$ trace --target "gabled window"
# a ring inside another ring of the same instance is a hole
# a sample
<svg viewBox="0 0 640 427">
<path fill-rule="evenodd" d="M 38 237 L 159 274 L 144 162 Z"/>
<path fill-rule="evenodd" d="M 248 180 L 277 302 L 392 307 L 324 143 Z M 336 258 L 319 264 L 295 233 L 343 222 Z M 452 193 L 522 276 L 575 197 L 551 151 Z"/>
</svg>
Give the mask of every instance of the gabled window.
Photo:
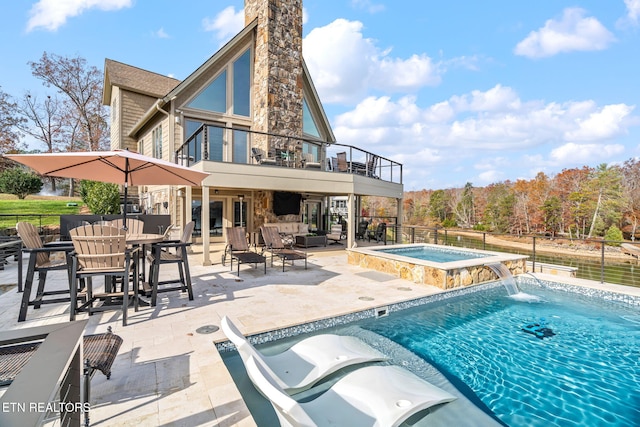
<svg viewBox="0 0 640 427">
<path fill-rule="evenodd" d="M 152 131 L 152 141 L 153 157 L 155 158 L 162 159 L 162 127 L 161 125 L 157 127 Z"/>
<path fill-rule="evenodd" d="M 193 108 L 223 113 L 226 112 L 226 96 L 227 74 L 225 70 L 217 77 L 187 105 Z"/>
<path fill-rule="evenodd" d="M 317 127 L 314 119 L 309 108 L 309 107 L 305 97 L 303 100 L 303 133 L 314 136 L 319 138 L 320 134 Z"/>
</svg>

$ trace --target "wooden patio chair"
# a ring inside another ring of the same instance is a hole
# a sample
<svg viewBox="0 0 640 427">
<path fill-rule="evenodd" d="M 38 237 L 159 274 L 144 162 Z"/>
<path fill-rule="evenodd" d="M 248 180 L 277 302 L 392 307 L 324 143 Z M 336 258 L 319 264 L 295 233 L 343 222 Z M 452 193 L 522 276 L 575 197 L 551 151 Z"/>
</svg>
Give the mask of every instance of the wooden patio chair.
<svg viewBox="0 0 640 427">
<path fill-rule="evenodd" d="M 48 271 L 56 270 L 67 270 L 68 266 L 67 254 L 73 250 L 73 246 L 69 242 L 48 246 L 44 245 L 37 230 L 34 225 L 28 222 L 18 222 L 16 226 L 17 232 L 23 243 L 23 252 L 29 253 L 29 259 L 20 309 L 18 319 L 19 322 L 26 320 L 27 311 L 29 306 L 39 309 L 42 304 L 58 303 L 70 301 L 70 289 L 51 291 L 44 291 Z M 35 298 L 31 301 L 31 295 L 34 276 L 36 271 L 38 274 L 38 285 Z M 51 259 L 50 254 L 63 252 L 66 255 L 61 259 Z M 65 297 L 60 297 L 60 295 L 68 295 Z"/>
<path fill-rule="evenodd" d="M 226 227 L 226 246 L 222 256 L 222 265 L 224 266 L 228 256 L 230 259 L 230 267 L 233 271 L 233 260 L 235 259 L 237 263 L 238 276 L 240 271 L 240 264 L 245 263 L 250 264 L 254 264 L 257 269 L 257 264 L 264 263 L 264 272 L 266 275 L 266 258 L 262 255 L 255 252 L 251 251 L 246 238 L 246 234 L 243 227 Z"/>
<path fill-rule="evenodd" d="M 188 293 L 189 300 L 194 300 L 188 261 L 187 249 L 191 244 L 190 240 L 195 226 L 195 221 L 190 221 L 185 226 L 180 240 L 166 240 L 152 245 L 151 252 L 147 258 L 150 264 L 149 271 L 149 285 L 151 289 L 151 305 L 155 306 L 157 302 L 157 294 L 177 290 Z M 164 264 L 178 264 L 179 279 L 160 280 L 160 266 Z M 165 287 L 172 284 L 175 286 Z"/>
<path fill-rule="evenodd" d="M 131 218 L 127 218 L 126 225 L 126 230 L 127 234 L 134 234 L 138 235 L 144 233 L 144 223 L 142 220 Z M 124 219 L 119 217 L 118 219 L 112 220 L 111 223 L 112 226 L 124 229 Z"/>
<path fill-rule="evenodd" d="M 273 226 L 264 226 L 263 224 L 260 228 L 263 239 L 265 243 L 265 250 L 271 253 L 271 264 L 273 267 L 273 259 L 275 255 L 282 260 L 283 268 L 284 273 L 286 261 L 291 261 L 292 266 L 295 260 L 299 260 L 303 259 L 305 263 L 305 269 L 307 269 L 307 253 L 302 251 L 291 249 L 286 247 L 281 237 L 277 227 Z"/>
<path fill-rule="evenodd" d="M 117 227 L 92 224 L 69 230 L 75 251 L 72 255 L 71 275 L 72 279 L 70 321 L 75 320 L 76 313 L 83 312 L 92 313 L 113 309 L 121 309 L 123 326 L 127 326 L 127 314 L 129 303 L 129 297 L 134 297 L 134 311 L 138 312 L 138 279 L 137 258 L 138 248 L 132 249 L 127 247 L 125 231 Z M 86 301 L 78 306 L 76 295 L 77 284 L 79 279 L 86 279 Z M 92 278 L 98 276 L 105 276 L 105 282 L 104 292 L 99 293 L 94 291 Z M 115 279 L 121 280 L 122 286 L 122 291 L 117 293 L 113 287 Z M 129 287 L 130 278 L 134 281 L 131 291 Z"/>
<path fill-rule="evenodd" d="M 348 163 L 347 159 L 346 152 L 339 152 L 341 153 L 336 153 L 337 165 L 337 170 L 340 172 L 350 172 L 349 164 Z"/>
</svg>

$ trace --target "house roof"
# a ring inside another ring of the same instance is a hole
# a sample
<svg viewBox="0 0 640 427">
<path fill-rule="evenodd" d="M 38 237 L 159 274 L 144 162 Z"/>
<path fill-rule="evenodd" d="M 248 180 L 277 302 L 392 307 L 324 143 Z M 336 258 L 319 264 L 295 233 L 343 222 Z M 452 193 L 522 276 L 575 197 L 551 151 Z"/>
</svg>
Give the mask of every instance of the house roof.
<svg viewBox="0 0 640 427">
<path fill-rule="evenodd" d="M 105 59 L 103 97 L 102 101 L 104 105 L 110 105 L 111 99 L 111 89 L 114 86 L 151 96 L 157 98 L 163 97 L 179 84 L 179 80 L 109 59 Z"/>
</svg>

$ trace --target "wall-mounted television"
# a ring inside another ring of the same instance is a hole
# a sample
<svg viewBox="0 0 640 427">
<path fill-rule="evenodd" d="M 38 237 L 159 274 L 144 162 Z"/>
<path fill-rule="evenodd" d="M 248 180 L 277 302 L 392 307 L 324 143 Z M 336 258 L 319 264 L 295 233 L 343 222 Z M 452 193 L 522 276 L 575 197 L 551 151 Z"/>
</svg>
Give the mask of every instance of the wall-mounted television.
<svg viewBox="0 0 640 427">
<path fill-rule="evenodd" d="M 274 192 L 273 201 L 273 211 L 276 216 L 291 214 L 300 215 L 300 205 L 302 197 L 300 193 L 282 192 Z"/>
</svg>

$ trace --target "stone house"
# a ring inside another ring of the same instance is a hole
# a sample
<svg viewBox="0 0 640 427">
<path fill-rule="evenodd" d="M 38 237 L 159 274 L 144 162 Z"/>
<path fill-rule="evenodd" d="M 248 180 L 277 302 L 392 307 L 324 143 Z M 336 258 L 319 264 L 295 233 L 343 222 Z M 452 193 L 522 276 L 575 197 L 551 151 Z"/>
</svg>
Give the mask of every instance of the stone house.
<svg viewBox="0 0 640 427">
<path fill-rule="evenodd" d="M 211 264 L 209 244 L 224 240 L 224 227 L 243 225 L 250 233 L 266 222 L 305 222 L 313 230 L 328 230 L 329 197 L 334 196 L 346 197 L 349 222 L 357 224 L 360 196 L 378 196 L 396 198 L 400 217 L 403 196 L 402 165 L 357 147 L 338 144 L 302 57 L 302 0 L 245 0 L 245 28 L 191 74 L 181 81 L 109 59 L 105 59 L 103 103 L 111 107 L 111 149 L 133 149 L 143 154 L 175 162 L 210 173 L 200 187 L 141 186 L 137 190 L 142 209 L 149 213 L 170 214 L 174 224 L 181 226 L 192 218 L 196 223 L 195 240 L 204 243 L 203 264 Z M 355 226 L 348 227 L 348 247 L 353 243 Z"/>
</svg>

